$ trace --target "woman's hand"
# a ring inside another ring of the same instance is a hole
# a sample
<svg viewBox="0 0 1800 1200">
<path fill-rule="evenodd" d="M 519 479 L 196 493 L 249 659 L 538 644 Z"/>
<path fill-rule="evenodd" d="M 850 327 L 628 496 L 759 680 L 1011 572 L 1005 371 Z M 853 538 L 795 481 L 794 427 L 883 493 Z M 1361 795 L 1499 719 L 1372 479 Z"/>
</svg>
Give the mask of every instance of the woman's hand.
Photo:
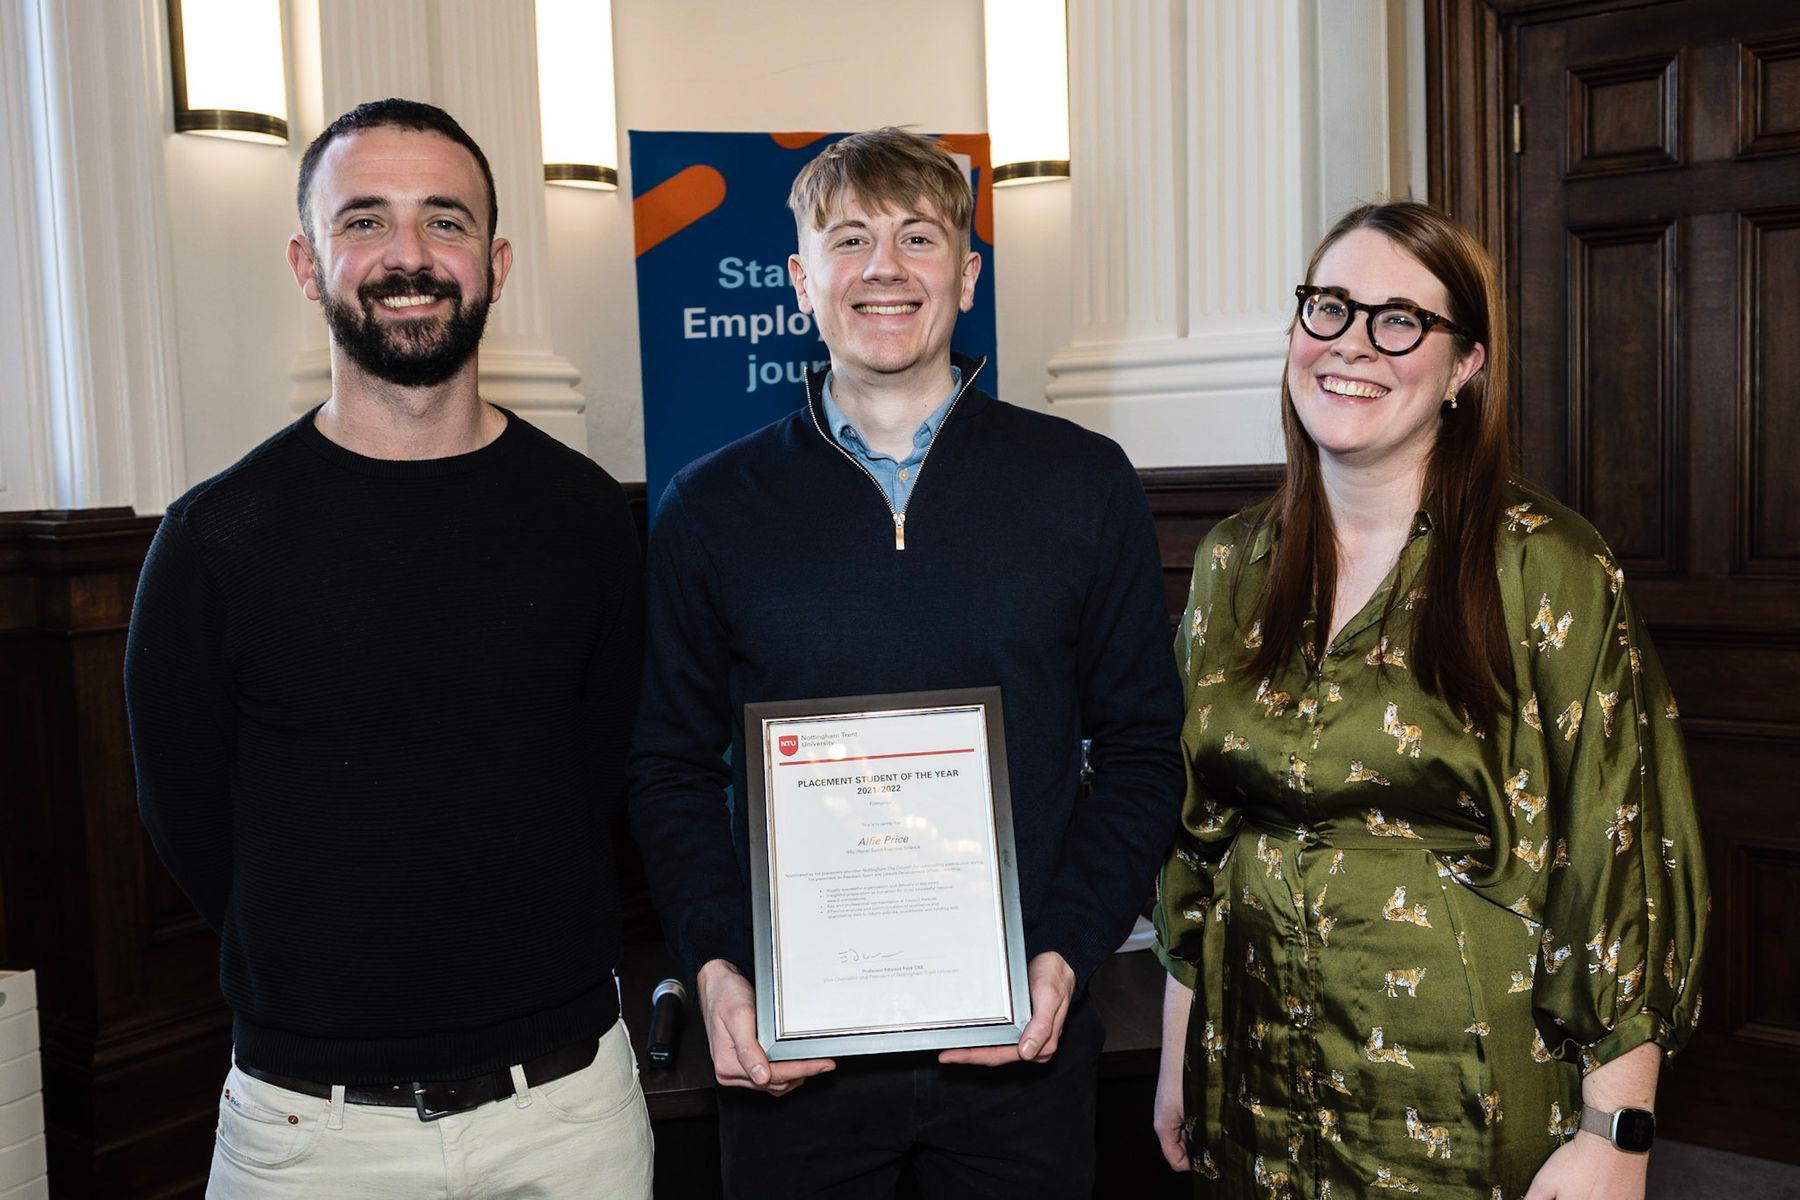
<svg viewBox="0 0 1800 1200">
<path fill-rule="evenodd" d="M 1184 1063 L 1188 1018 L 1193 1004 L 1193 992 L 1170 975 L 1165 988 L 1160 1062 L 1153 1112 L 1153 1125 L 1164 1157 L 1174 1171 L 1186 1171 L 1191 1168 L 1185 1141 Z"/>
<path fill-rule="evenodd" d="M 1523 1200 L 1643 1200 L 1646 1187 L 1648 1154 L 1620 1151 L 1607 1138 L 1594 1133 L 1580 1132 L 1554 1152 L 1539 1170 Z M 1584 1103 L 1608 1112 L 1624 1107 L 1653 1108 L 1661 1052 L 1654 1043 L 1645 1043 L 1590 1071 L 1582 1082 Z"/>
<path fill-rule="evenodd" d="M 1648 1154 L 1621 1151 L 1600 1135 L 1583 1132 L 1555 1151 L 1539 1170 L 1523 1200 L 1643 1200 L 1646 1188 Z"/>
</svg>

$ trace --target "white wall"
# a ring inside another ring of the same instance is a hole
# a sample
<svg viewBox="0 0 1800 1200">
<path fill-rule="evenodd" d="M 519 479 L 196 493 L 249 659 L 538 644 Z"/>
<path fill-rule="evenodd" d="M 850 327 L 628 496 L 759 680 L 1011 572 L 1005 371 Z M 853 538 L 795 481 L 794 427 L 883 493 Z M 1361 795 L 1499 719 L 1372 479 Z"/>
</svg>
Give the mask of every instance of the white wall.
<svg viewBox="0 0 1800 1200">
<path fill-rule="evenodd" d="M 305 323 L 320 321 L 317 307 L 302 298 L 285 260 L 286 242 L 298 226 L 293 197 L 301 146 L 277 147 L 203 136 L 168 135 L 164 146 L 173 250 L 173 306 L 177 319 L 179 369 L 183 398 L 185 455 L 189 485 L 217 473 L 292 419 L 290 367 L 302 345 Z"/>
</svg>

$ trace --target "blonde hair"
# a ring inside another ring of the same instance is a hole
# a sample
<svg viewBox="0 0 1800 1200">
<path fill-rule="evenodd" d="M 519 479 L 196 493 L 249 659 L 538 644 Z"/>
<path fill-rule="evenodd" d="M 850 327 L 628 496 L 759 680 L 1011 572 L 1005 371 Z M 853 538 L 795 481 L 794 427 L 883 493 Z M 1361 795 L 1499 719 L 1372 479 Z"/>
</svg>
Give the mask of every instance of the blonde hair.
<svg viewBox="0 0 1800 1200">
<path fill-rule="evenodd" d="M 911 211 L 926 199 L 967 248 L 973 200 L 967 177 L 954 158 L 934 141 L 908 130 L 892 126 L 850 135 L 830 145 L 804 167 L 794 179 L 788 202 L 799 230 L 823 228 L 846 193 L 852 191 L 863 206 L 876 211 Z"/>
</svg>

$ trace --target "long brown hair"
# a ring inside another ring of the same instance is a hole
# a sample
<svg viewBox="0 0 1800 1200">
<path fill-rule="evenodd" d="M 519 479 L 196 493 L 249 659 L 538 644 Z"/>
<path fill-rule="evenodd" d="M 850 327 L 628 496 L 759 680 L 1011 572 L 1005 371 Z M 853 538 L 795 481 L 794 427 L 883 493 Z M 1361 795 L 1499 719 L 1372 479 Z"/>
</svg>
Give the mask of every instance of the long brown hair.
<svg viewBox="0 0 1800 1200">
<path fill-rule="evenodd" d="M 1396 602 L 1416 589 L 1411 667 L 1422 684 L 1482 729 L 1491 728 L 1498 703 L 1515 689 L 1496 573 L 1493 538 L 1505 482 L 1515 463 L 1507 406 L 1510 346 L 1497 274 L 1482 245 L 1457 222 L 1425 204 L 1408 201 L 1361 206 L 1345 214 L 1322 239 L 1309 261 L 1306 277 L 1310 283 L 1323 255 L 1337 241 L 1357 228 L 1377 231 L 1432 273 L 1446 289 L 1450 319 L 1467 334 L 1452 334 L 1462 354 L 1478 342 L 1485 348 L 1485 363 L 1457 392 L 1457 408 L 1444 414 L 1427 467 L 1421 503 L 1433 522 L 1432 546 L 1413 580 L 1398 580 L 1381 615 L 1384 630 Z M 1286 455 L 1284 479 L 1274 495 L 1248 515 L 1256 526 L 1273 520 L 1278 531 L 1257 600 L 1264 638 L 1249 664 L 1256 676 L 1273 674 L 1297 646 L 1316 664 L 1325 654 L 1338 571 L 1338 546 L 1320 471 L 1319 450 L 1298 417 L 1284 371 L 1281 393 Z M 1309 609 L 1319 614 L 1310 631 L 1305 627 Z"/>
</svg>

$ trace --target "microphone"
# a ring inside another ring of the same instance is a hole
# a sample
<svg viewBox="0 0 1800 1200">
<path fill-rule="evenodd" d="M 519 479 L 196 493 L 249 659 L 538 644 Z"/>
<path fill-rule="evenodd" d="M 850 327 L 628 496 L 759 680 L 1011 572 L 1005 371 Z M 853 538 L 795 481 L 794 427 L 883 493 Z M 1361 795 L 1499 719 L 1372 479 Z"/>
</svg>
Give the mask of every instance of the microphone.
<svg viewBox="0 0 1800 1200">
<path fill-rule="evenodd" d="M 679 1050 L 682 1014 L 687 995 L 686 987 L 678 979 L 668 978 L 656 985 L 652 995 L 652 1011 L 648 1039 L 648 1056 L 650 1063 L 661 1068 L 673 1066 Z"/>
</svg>

